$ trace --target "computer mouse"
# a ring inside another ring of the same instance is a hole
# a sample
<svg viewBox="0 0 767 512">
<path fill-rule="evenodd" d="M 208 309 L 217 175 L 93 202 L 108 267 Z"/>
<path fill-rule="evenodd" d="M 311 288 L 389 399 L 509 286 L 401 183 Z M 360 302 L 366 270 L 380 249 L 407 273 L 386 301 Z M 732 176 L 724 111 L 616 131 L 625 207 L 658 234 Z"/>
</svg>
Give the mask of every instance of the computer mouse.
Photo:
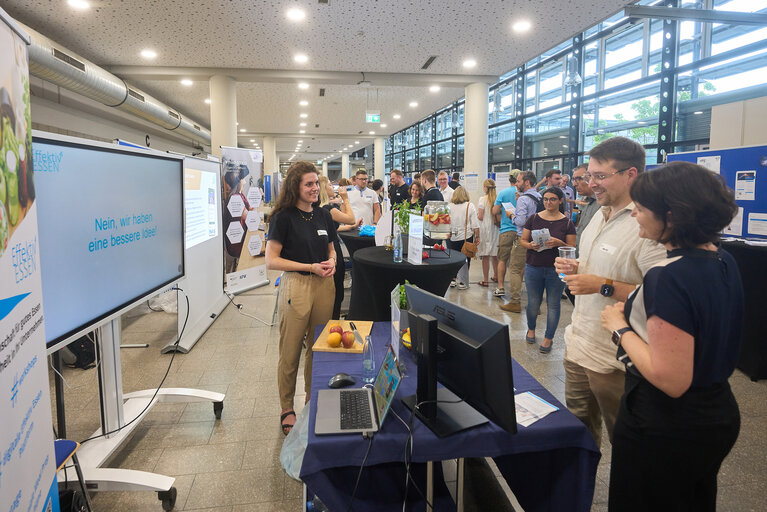
<svg viewBox="0 0 767 512">
<path fill-rule="evenodd" d="M 338 373 L 329 380 L 328 386 L 331 388 L 341 388 L 349 386 L 355 384 L 355 379 L 351 376 L 345 373 Z"/>
</svg>

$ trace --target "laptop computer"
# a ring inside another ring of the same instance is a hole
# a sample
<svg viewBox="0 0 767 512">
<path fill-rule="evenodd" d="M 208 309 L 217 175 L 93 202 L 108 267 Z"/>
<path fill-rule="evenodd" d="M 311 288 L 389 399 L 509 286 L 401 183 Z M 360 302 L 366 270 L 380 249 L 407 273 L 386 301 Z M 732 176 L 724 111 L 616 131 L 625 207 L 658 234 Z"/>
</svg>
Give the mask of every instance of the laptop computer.
<svg viewBox="0 0 767 512">
<path fill-rule="evenodd" d="M 390 344 L 379 370 L 372 389 L 368 387 L 349 389 L 323 389 L 318 392 L 318 397 L 315 427 L 315 434 L 319 435 L 328 434 L 337 434 L 377 432 L 380 428 L 387 414 L 401 380 L 402 376 L 398 366 L 396 357 Z"/>
</svg>

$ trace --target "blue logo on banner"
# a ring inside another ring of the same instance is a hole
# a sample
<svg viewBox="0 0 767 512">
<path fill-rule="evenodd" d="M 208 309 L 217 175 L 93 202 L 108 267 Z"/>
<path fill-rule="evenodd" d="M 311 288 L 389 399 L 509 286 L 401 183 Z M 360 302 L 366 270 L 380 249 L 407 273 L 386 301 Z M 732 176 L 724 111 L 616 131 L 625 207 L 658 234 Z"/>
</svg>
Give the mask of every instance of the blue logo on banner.
<svg viewBox="0 0 767 512">
<path fill-rule="evenodd" d="M 19 295 L 3 299 L 0 299 L 0 320 L 4 319 L 21 301 L 29 295 L 29 293 Z"/>
</svg>

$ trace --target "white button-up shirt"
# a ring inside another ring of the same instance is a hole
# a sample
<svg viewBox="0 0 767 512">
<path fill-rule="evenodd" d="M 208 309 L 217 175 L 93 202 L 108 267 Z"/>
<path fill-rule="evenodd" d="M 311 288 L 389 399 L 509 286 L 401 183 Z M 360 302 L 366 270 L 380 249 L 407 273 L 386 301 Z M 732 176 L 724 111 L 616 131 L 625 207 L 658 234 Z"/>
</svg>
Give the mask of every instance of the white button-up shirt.
<svg viewBox="0 0 767 512">
<path fill-rule="evenodd" d="M 373 224 L 374 220 L 374 214 L 373 205 L 378 203 L 378 195 L 371 188 L 365 188 L 361 190 L 355 185 L 348 193 L 349 200 L 353 211 L 355 219 L 362 218 L 365 225 Z"/>
<path fill-rule="evenodd" d="M 607 220 L 610 207 L 602 207 L 581 234 L 578 273 L 595 275 L 620 282 L 639 285 L 648 269 L 666 257 L 665 247 L 653 241 L 638 237 L 639 225 L 630 215 L 635 205 L 630 203 Z M 624 370 L 624 365 L 616 360 L 616 348 L 611 341 L 611 333 L 601 326 L 601 313 L 605 306 L 614 304 L 617 300 L 597 294 L 577 295 L 570 325 L 566 328 L 564 336 L 566 344 L 565 359 L 598 373 L 606 373 L 616 370 Z"/>
</svg>

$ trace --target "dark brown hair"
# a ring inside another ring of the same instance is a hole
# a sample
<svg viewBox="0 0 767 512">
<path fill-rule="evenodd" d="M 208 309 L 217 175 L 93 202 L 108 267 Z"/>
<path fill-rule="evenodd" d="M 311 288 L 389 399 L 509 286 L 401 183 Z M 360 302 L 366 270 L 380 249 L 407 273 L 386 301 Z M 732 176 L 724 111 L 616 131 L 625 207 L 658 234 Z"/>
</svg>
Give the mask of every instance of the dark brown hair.
<svg viewBox="0 0 767 512">
<path fill-rule="evenodd" d="M 413 186 L 417 187 L 419 191 L 419 200 L 423 198 L 425 191 L 423 186 L 420 182 L 414 181 L 409 185 L 408 191 L 410 191 Z"/>
<path fill-rule="evenodd" d="M 425 181 L 429 183 L 435 183 L 436 181 L 436 175 L 434 170 L 430 169 L 426 170 L 421 173 L 421 180 Z"/>
<path fill-rule="evenodd" d="M 532 171 L 524 171 L 520 173 L 519 173 L 517 177 L 517 181 L 521 178 L 523 182 L 528 182 L 531 186 L 535 186 L 537 179 L 535 175 Z"/>
<path fill-rule="evenodd" d="M 657 242 L 683 248 L 689 248 L 718 241 L 720 233 L 732 220 L 738 210 L 732 190 L 727 187 L 722 178 L 702 166 L 686 162 L 672 162 L 652 171 L 640 175 L 631 183 L 630 194 L 632 200 L 653 213 L 657 219 L 663 222 L 664 228 Z"/>
<path fill-rule="evenodd" d="M 305 174 L 312 173 L 318 174 L 315 165 L 308 161 L 300 161 L 293 163 L 289 168 L 285 180 L 283 184 L 277 201 L 272 213 L 273 214 L 297 205 L 300 194 L 300 186 L 302 179 Z"/>
<path fill-rule="evenodd" d="M 602 163 L 606 163 L 611 160 L 614 162 L 614 167 L 619 170 L 635 167 L 638 174 L 645 170 L 646 153 L 644 147 L 640 144 L 628 138 L 620 136 L 614 136 L 603 141 L 593 148 L 588 153 L 589 157 L 594 159 Z"/>
</svg>

